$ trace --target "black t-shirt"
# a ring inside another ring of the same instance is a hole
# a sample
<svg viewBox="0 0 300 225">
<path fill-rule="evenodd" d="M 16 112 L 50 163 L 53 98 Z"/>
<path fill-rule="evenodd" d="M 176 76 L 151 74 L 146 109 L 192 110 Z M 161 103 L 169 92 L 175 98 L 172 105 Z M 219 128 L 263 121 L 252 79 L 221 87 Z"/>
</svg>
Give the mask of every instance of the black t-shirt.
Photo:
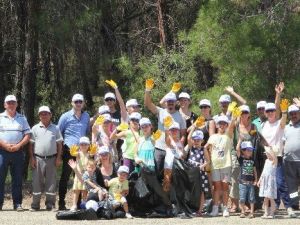
<svg viewBox="0 0 300 225">
<path fill-rule="evenodd" d="M 247 159 L 242 156 L 238 158 L 238 159 L 240 166 L 240 175 L 239 179 L 240 183 L 247 182 L 253 182 L 255 179 L 254 173 L 255 163 L 253 159 L 252 158 L 248 159 Z"/>
<path fill-rule="evenodd" d="M 111 113 L 112 121 L 117 127 L 121 122 L 121 115 L 120 110 L 117 110 L 113 113 Z"/>
</svg>

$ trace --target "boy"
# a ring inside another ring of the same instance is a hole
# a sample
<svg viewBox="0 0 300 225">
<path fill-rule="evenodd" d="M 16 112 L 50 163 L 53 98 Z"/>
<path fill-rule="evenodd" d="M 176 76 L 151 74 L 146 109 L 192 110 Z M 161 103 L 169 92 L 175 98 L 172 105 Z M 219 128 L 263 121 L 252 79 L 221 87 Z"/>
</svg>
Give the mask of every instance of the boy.
<svg viewBox="0 0 300 225">
<path fill-rule="evenodd" d="M 239 184 L 240 205 L 241 211 L 240 218 L 245 218 L 245 203 L 248 198 L 250 205 L 250 211 L 249 218 L 254 218 L 254 212 L 255 194 L 255 190 L 254 188 L 257 182 L 257 174 L 254 160 L 253 159 L 253 151 L 254 149 L 251 142 L 250 141 L 246 141 L 242 142 L 240 139 L 237 146 L 237 155 L 241 170 L 240 169 Z"/>
<path fill-rule="evenodd" d="M 117 207 L 121 205 L 124 209 L 126 218 L 132 219 L 133 218 L 131 214 L 129 213 L 127 201 L 125 197 L 129 192 L 129 186 L 127 178 L 129 173 L 129 168 L 126 166 L 120 166 L 117 172 L 119 176 L 110 180 L 105 180 L 105 185 L 110 188 L 109 189 L 109 193 L 111 197 L 112 197 L 114 201 L 113 202 L 114 207 Z"/>
<path fill-rule="evenodd" d="M 33 200 L 32 202 L 30 211 L 36 211 L 40 209 L 40 202 L 43 186 L 46 196 L 46 209 L 50 210 L 54 209 L 55 205 L 56 195 L 56 167 L 60 166 L 61 160 L 62 143 L 63 139 L 61 133 L 58 127 L 51 123 L 51 119 L 52 115 L 50 110 L 48 106 L 41 106 L 38 112 L 40 120 L 40 123 L 36 124 L 32 129 L 32 134 L 29 147 L 30 160 L 32 169 Z"/>
</svg>

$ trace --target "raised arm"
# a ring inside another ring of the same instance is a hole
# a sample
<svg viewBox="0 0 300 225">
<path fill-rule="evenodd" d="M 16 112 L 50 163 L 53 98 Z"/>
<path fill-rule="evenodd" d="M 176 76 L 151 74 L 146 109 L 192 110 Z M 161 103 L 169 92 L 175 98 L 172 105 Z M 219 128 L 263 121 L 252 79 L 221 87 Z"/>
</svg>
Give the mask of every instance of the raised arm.
<svg viewBox="0 0 300 225">
<path fill-rule="evenodd" d="M 233 87 L 229 86 L 225 88 L 225 91 L 230 95 L 237 99 L 238 102 L 242 105 L 246 104 L 246 100 L 244 98 L 234 91 Z"/>
<path fill-rule="evenodd" d="M 115 91 L 116 97 L 120 107 L 121 117 L 122 121 L 126 121 L 128 116 L 126 107 L 123 99 L 118 88 L 115 88 Z"/>
<path fill-rule="evenodd" d="M 275 97 L 276 113 L 276 118 L 279 119 L 280 117 L 281 110 L 280 109 L 281 95 L 284 89 L 284 87 L 285 87 L 283 82 L 280 82 L 279 84 L 275 86 L 275 93 L 276 93 Z"/>
<path fill-rule="evenodd" d="M 190 131 L 189 131 L 187 139 L 188 147 L 188 148 L 192 148 L 192 144 L 193 146 L 192 141 L 192 135 L 196 128 L 196 127 L 193 123 L 190 127 Z"/>
<path fill-rule="evenodd" d="M 158 114 L 158 110 L 156 106 L 152 101 L 152 100 L 151 96 L 150 91 L 146 90 L 145 92 L 144 99 L 144 103 L 145 105 L 151 112 L 152 113 L 156 115 Z"/>
</svg>

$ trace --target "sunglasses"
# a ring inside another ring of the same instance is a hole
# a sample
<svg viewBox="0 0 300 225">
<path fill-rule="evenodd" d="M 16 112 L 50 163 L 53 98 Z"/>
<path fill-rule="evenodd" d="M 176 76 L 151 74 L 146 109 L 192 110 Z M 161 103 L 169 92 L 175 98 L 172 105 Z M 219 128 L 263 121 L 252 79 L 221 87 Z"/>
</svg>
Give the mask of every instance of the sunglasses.
<svg viewBox="0 0 300 225">
<path fill-rule="evenodd" d="M 261 107 L 256 109 L 259 111 L 264 111 L 265 108 Z"/>
<path fill-rule="evenodd" d="M 73 102 L 76 104 L 82 104 L 84 102 L 80 100 L 78 100 Z"/>
<path fill-rule="evenodd" d="M 130 119 L 130 121 L 138 123 L 140 121 L 137 119 Z"/>
<path fill-rule="evenodd" d="M 111 98 L 107 98 L 105 99 L 106 103 L 108 101 L 115 101 L 115 99 Z"/>
<path fill-rule="evenodd" d="M 201 108 L 199 109 L 203 109 L 210 108 L 210 106 L 204 105 L 199 107 Z"/>
<path fill-rule="evenodd" d="M 108 153 L 102 153 L 99 155 L 104 156 L 108 156 L 110 154 Z"/>
<path fill-rule="evenodd" d="M 275 112 L 277 110 L 266 110 L 266 114 L 267 113 Z"/>
<path fill-rule="evenodd" d="M 242 114 L 248 114 L 250 113 L 246 111 L 242 111 Z"/>
<path fill-rule="evenodd" d="M 168 100 L 167 103 L 169 104 L 173 104 L 177 101 L 169 100 Z"/>
<path fill-rule="evenodd" d="M 132 105 L 131 107 L 135 109 L 138 108 L 140 108 L 140 106 L 138 105 Z"/>
</svg>

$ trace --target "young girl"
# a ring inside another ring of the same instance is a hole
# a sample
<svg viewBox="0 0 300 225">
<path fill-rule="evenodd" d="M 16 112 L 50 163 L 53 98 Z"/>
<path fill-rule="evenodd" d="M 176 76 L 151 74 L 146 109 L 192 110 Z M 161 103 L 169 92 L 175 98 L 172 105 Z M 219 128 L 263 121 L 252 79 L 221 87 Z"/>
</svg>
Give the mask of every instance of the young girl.
<svg viewBox="0 0 300 225">
<path fill-rule="evenodd" d="M 115 126 L 114 125 L 112 122 L 112 118 L 111 118 L 110 114 L 104 114 L 100 116 L 103 117 L 103 122 L 102 120 L 101 124 L 97 124 L 97 119 L 92 128 L 92 142 L 98 145 L 98 149 L 103 146 L 107 146 L 115 162 L 118 160 L 116 149 L 114 141 L 110 139 L 110 137 Z"/>
<path fill-rule="evenodd" d="M 136 112 L 133 112 L 129 117 L 129 123 L 130 129 L 119 133 L 118 134 L 116 130 L 112 133 L 111 138 L 112 140 L 117 139 L 124 139 L 124 142 L 122 146 L 123 156 L 123 165 L 127 166 L 129 169 L 129 174 L 133 171 L 135 167 L 134 162 L 134 156 L 135 150 L 139 136 L 139 122 L 141 118 L 141 114 Z"/>
<path fill-rule="evenodd" d="M 205 160 L 211 164 L 211 174 L 214 188 L 213 193 L 213 203 L 214 203 L 212 211 L 210 215 L 213 216 L 217 216 L 218 214 L 220 200 L 221 194 L 223 198 L 223 217 L 229 217 L 229 212 L 227 206 L 229 194 L 229 185 L 231 178 L 231 168 L 232 164 L 231 155 L 231 151 L 233 143 L 233 133 L 235 118 L 230 122 L 227 116 L 222 115 L 217 118 L 218 133 L 212 135 L 205 146 Z"/>
<path fill-rule="evenodd" d="M 77 157 L 76 156 L 77 168 L 76 168 L 82 175 L 85 170 L 89 159 L 89 155 L 88 151 L 89 149 L 90 141 L 88 137 L 81 137 L 79 141 L 79 149 Z M 73 211 L 77 210 L 77 204 L 80 193 L 81 193 L 82 199 L 84 201 L 86 200 L 87 196 L 87 192 L 85 186 L 77 176 L 74 177 L 73 190 L 73 204 L 70 210 Z"/>
<path fill-rule="evenodd" d="M 274 214 L 276 209 L 275 202 L 274 198 L 275 200 L 277 197 L 277 191 L 276 176 L 277 158 L 272 148 L 266 148 L 266 153 L 267 159 L 265 160 L 265 164 L 260 178 L 257 184 L 259 188 L 259 195 L 260 197 L 264 197 L 264 202 L 263 206 L 264 210 L 264 214 L 261 218 L 275 218 Z M 270 206 L 271 204 L 270 213 L 268 209 L 268 207 L 270 202 Z"/>
<path fill-rule="evenodd" d="M 188 162 L 196 167 L 199 167 L 200 173 L 201 184 L 202 184 L 201 188 L 200 203 L 199 208 L 196 214 L 198 217 L 202 216 L 202 212 L 205 199 L 205 193 L 206 195 L 209 191 L 209 185 L 207 173 L 205 172 L 205 168 L 207 164 L 204 157 L 204 147 L 203 149 L 202 144 L 204 137 L 204 133 L 200 130 L 195 130 L 195 126 L 193 125 L 192 124 L 192 128 L 188 136 L 188 142 L 187 149 L 189 157 L 188 158 Z"/>
<path fill-rule="evenodd" d="M 166 137 L 165 135 L 167 148 L 166 149 L 166 154 L 164 164 L 164 174 L 163 189 L 166 193 L 170 191 L 171 183 L 171 176 L 174 158 L 183 159 L 185 155 L 183 144 L 182 144 L 180 136 L 180 127 L 178 123 L 174 121 L 173 122 L 166 132 Z"/>
</svg>

